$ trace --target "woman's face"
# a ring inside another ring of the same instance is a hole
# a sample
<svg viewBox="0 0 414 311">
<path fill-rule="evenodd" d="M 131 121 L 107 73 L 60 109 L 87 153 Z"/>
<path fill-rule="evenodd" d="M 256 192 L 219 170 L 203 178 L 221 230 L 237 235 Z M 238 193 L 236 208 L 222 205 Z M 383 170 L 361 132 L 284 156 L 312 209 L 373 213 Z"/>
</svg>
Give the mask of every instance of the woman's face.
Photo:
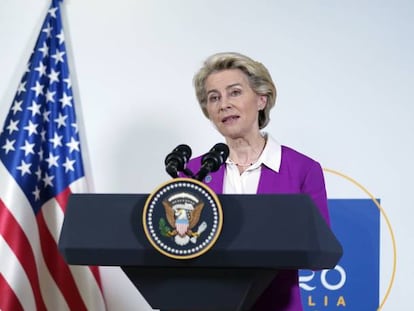
<svg viewBox="0 0 414 311">
<path fill-rule="evenodd" d="M 258 95 L 251 88 L 247 76 L 240 69 L 229 69 L 210 74 L 206 80 L 207 104 L 206 106 L 209 118 L 224 137 L 233 139 L 242 138 L 246 138 L 259 132 L 258 117 L 259 110 L 264 109 L 266 102 L 266 96 Z"/>
</svg>

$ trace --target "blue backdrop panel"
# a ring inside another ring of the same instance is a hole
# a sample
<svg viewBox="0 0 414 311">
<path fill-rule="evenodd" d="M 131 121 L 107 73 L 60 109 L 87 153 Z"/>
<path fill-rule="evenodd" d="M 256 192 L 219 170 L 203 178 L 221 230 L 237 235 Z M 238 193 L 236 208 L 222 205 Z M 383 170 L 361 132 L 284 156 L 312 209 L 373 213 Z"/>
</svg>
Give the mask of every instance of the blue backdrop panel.
<svg viewBox="0 0 414 311">
<path fill-rule="evenodd" d="M 331 270 L 316 271 L 302 270 L 299 274 L 302 299 L 305 310 L 320 311 L 341 310 L 364 311 L 376 311 L 379 304 L 379 258 L 380 236 L 380 213 L 378 208 L 371 199 L 330 199 L 328 203 L 332 229 L 344 248 L 344 255 L 336 267 Z"/>
</svg>

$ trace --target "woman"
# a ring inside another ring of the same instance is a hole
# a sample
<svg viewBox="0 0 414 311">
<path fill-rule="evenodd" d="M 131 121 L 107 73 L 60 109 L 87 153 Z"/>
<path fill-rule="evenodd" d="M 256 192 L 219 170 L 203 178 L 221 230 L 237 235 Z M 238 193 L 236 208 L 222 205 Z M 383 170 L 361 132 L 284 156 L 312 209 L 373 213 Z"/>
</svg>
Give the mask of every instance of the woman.
<svg viewBox="0 0 414 311">
<path fill-rule="evenodd" d="M 294 193 L 305 193 L 311 196 L 329 225 L 326 193 L 323 174 L 319 163 L 304 155 L 290 148 L 281 145 L 267 133 L 261 131 L 268 123 L 270 110 L 274 107 L 276 98 L 276 89 L 268 70 L 260 63 L 238 53 L 219 53 L 208 58 L 193 79 L 198 101 L 204 114 L 214 125 L 223 136 L 230 150 L 229 156 L 225 164 L 217 172 L 211 173 L 205 177 L 204 182 L 217 193 L 237 194 Z M 302 310 L 297 271 L 281 271 L 258 300 L 252 310 L 271 310 L 298 311 Z M 196 158 L 189 161 L 188 168 L 194 172 L 200 170 L 200 158 Z"/>
</svg>

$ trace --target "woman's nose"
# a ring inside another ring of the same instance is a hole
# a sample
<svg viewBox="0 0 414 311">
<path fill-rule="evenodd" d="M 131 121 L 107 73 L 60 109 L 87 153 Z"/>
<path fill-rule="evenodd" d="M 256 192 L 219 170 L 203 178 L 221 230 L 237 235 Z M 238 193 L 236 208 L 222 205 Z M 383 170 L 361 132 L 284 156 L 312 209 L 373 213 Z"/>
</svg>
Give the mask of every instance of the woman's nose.
<svg viewBox="0 0 414 311">
<path fill-rule="evenodd" d="M 225 110 L 229 108 L 231 108 L 232 105 L 231 102 L 230 98 L 226 97 L 223 97 L 220 101 L 219 106 L 220 104 L 220 110 Z"/>
</svg>

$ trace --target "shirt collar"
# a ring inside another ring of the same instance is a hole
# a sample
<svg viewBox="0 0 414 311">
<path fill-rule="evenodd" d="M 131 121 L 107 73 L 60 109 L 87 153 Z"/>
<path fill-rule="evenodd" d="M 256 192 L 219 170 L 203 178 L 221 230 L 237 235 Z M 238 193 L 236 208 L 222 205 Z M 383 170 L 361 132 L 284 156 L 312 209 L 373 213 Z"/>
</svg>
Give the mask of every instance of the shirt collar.
<svg viewBox="0 0 414 311">
<path fill-rule="evenodd" d="M 274 139 L 271 135 L 267 133 L 263 133 L 263 134 L 266 139 L 266 144 L 264 149 L 258 161 L 258 162 L 263 164 L 265 165 L 272 170 L 276 172 L 279 172 L 281 164 L 281 159 L 282 151 L 281 144 Z"/>
<path fill-rule="evenodd" d="M 249 170 L 257 169 L 261 164 L 265 165 L 270 169 L 278 173 L 280 168 L 281 162 L 281 157 L 282 149 L 280 143 L 275 140 L 272 136 L 265 132 L 262 133 L 266 140 L 266 144 L 261 155 L 254 165 L 246 169 Z M 226 161 L 227 164 L 235 164 L 228 158 Z"/>
</svg>

